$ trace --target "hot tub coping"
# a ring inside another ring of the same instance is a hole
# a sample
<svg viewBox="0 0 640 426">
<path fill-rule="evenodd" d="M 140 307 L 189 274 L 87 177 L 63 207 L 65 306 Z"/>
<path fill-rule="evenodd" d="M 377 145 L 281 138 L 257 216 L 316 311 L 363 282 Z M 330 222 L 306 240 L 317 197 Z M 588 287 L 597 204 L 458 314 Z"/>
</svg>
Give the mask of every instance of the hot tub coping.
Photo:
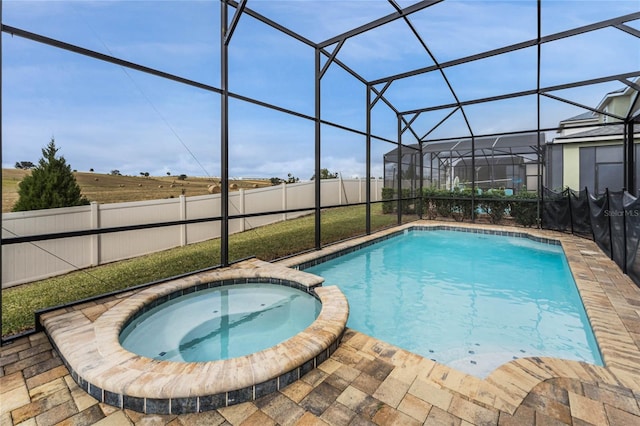
<svg viewBox="0 0 640 426">
<path fill-rule="evenodd" d="M 41 315 L 41 321 L 63 361 L 80 387 L 102 402 L 119 407 L 147 413 L 170 414 L 205 411 L 255 399 L 282 388 L 296 380 L 328 358 L 337 348 L 345 329 L 349 311 L 347 300 L 336 286 L 322 287 L 323 279 L 311 274 L 254 259 L 227 268 L 200 273 L 154 286 L 122 298 L 93 320 L 78 311 L 68 312 L 55 311 Z M 147 305 L 173 294 L 185 294 L 209 288 L 209 283 L 239 284 L 247 281 L 279 284 L 297 287 L 315 295 L 322 304 L 320 314 L 312 324 L 300 333 L 273 347 L 242 357 L 206 362 L 180 362 L 155 360 L 126 351 L 119 343 L 119 334 L 127 322 Z"/>
</svg>

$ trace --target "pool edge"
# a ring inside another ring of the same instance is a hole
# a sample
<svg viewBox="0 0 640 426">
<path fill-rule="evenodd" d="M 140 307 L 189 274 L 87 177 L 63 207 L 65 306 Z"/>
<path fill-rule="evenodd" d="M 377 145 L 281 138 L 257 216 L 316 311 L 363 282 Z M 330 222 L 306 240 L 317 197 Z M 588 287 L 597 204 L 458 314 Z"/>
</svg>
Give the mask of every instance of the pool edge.
<svg viewBox="0 0 640 426">
<path fill-rule="evenodd" d="M 413 230 L 447 230 L 527 238 L 539 242 L 561 246 L 563 251 L 595 338 L 605 368 L 611 365 L 627 365 L 626 361 L 621 359 L 619 348 L 612 349 L 610 345 L 601 343 L 614 339 L 631 350 L 636 346 L 630 336 L 612 336 L 610 324 L 615 323 L 616 328 L 624 326 L 621 320 L 602 310 L 599 304 L 591 303 L 594 299 L 600 300 L 606 294 L 599 282 L 592 277 L 584 273 L 584 257 L 592 257 L 596 260 L 604 255 L 600 252 L 585 248 L 575 247 L 575 241 L 594 242 L 568 234 L 534 228 L 517 228 L 510 226 L 492 225 L 458 222 L 449 222 L 423 220 L 390 228 L 351 240 L 326 247 L 319 251 L 283 260 L 280 264 L 301 270 L 341 256 L 362 248 L 394 237 Z M 595 364 L 588 364 L 597 367 L 602 367 Z"/>
</svg>

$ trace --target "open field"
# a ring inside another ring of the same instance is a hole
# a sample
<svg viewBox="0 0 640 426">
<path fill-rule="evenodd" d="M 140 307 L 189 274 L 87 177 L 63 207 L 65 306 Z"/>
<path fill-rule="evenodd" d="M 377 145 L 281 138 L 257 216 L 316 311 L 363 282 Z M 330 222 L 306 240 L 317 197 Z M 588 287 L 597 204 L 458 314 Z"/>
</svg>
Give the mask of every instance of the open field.
<svg viewBox="0 0 640 426">
<path fill-rule="evenodd" d="M 219 185 L 219 178 L 188 177 L 184 180 L 179 180 L 177 176 L 144 177 L 140 176 L 122 176 L 84 172 L 75 172 L 74 174 L 83 194 L 90 200 L 102 204 L 172 198 L 182 195 L 188 196 L 207 195 L 209 185 Z M 18 199 L 18 183 L 30 172 L 22 169 L 2 169 L 2 212 L 10 212 L 13 206 Z M 256 179 L 230 180 L 231 190 L 271 186 L 269 180 Z"/>
</svg>

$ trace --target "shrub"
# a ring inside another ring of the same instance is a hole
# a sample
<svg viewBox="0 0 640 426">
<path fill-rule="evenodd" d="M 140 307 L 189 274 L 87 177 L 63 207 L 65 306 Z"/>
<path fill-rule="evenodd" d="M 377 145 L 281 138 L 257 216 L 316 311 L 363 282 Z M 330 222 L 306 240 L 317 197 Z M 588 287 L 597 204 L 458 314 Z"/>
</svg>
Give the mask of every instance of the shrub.
<svg viewBox="0 0 640 426">
<path fill-rule="evenodd" d="M 457 221 L 460 222 L 466 219 L 471 219 L 472 215 L 472 193 L 471 189 L 463 189 L 455 188 L 453 192 L 450 193 L 452 198 L 452 205 L 451 209 L 453 218 Z"/>
<path fill-rule="evenodd" d="M 536 192 L 522 191 L 515 196 L 511 198 L 511 209 L 510 213 L 516 223 L 526 227 L 530 227 L 538 223 L 538 213 L 536 199 L 537 201 L 538 195 Z"/>
<path fill-rule="evenodd" d="M 389 200 L 382 203 L 382 210 L 384 214 L 389 214 L 394 212 L 395 208 L 395 202 L 393 199 L 395 194 L 395 190 L 393 188 L 389 188 L 385 187 L 386 188 L 382 188 L 382 200 Z"/>
<path fill-rule="evenodd" d="M 438 213 L 437 213 L 435 197 L 441 192 L 436 188 L 431 187 L 429 188 L 424 188 L 423 191 L 422 205 L 423 209 L 423 214 L 426 218 L 431 220 L 436 219 Z"/>
<path fill-rule="evenodd" d="M 505 217 L 510 206 L 509 198 L 507 198 L 503 189 L 491 189 L 479 196 L 479 204 L 480 210 L 487 214 L 491 223 L 496 224 L 500 223 L 504 217 Z"/>
</svg>

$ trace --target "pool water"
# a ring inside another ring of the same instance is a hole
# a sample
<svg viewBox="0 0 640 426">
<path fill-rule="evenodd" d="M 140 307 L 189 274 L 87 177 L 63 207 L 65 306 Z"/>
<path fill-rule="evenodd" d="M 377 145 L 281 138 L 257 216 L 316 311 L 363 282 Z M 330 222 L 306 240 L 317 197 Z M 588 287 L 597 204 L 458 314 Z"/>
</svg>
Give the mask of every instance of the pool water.
<svg viewBox="0 0 640 426">
<path fill-rule="evenodd" d="M 325 277 L 325 285 L 337 285 L 349 300 L 350 314 L 347 326 L 369 335 L 478 377 L 484 377 L 500 365 L 518 357 L 545 356 L 576 360 L 603 365 L 598 348 L 561 246 L 536 242 L 526 238 L 442 230 L 414 230 L 306 269 L 305 271 Z"/>
<path fill-rule="evenodd" d="M 241 284 L 221 286 L 186 294 L 162 304 L 146 312 L 125 326 L 120 335 L 120 343 L 126 349 L 137 354 L 160 360 L 192 362 L 220 360 L 243 356 L 274 346 L 294 336 L 310 325 L 319 315 L 322 305 L 314 296 L 297 289 L 275 284 Z"/>
</svg>

